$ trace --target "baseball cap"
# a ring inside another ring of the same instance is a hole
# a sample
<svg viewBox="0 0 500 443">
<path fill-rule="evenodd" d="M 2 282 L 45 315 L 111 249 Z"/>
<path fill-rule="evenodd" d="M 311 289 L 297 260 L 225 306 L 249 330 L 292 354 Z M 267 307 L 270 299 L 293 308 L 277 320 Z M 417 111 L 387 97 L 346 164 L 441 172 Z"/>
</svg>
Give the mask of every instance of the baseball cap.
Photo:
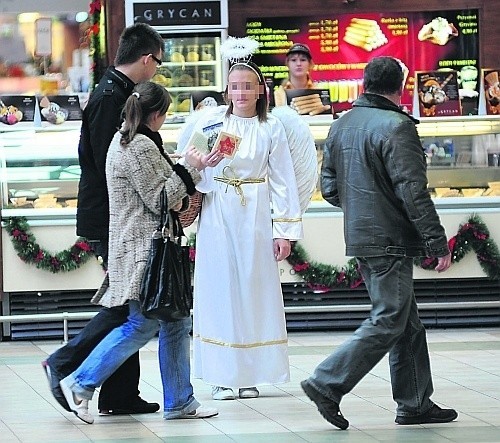
<svg viewBox="0 0 500 443">
<path fill-rule="evenodd" d="M 308 45 L 300 43 L 295 43 L 297 44 L 292 45 L 290 49 L 288 51 L 286 55 L 288 56 L 293 53 L 300 53 L 305 54 L 309 59 L 313 59 L 309 48 Z"/>
</svg>

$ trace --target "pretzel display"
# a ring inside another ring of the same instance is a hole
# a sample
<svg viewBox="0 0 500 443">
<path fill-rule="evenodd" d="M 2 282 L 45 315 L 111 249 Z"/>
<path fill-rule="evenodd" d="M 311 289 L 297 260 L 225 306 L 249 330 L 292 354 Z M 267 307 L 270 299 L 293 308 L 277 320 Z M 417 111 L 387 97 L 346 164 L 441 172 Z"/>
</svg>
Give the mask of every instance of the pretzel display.
<svg viewBox="0 0 500 443">
<path fill-rule="evenodd" d="M 317 115 L 322 113 L 330 109 L 330 105 L 324 105 L 321 100 L 320 94 L 312 94 L 310 95 L 300 96 L 292 98 L 290 105 L 291 108 L 297 111 L 298 114 L 303 115 L 307 114 L 312 115 Z"/>
<path fill-rule="evenodd" d="M 388 40 L 384 34 L 376 20 L 363 19 L 359 18 L 353 18 L 347 28 L 344 37 L 345 42 L 363 49 L 369 52 L 386 44 Z"/>
</svg>

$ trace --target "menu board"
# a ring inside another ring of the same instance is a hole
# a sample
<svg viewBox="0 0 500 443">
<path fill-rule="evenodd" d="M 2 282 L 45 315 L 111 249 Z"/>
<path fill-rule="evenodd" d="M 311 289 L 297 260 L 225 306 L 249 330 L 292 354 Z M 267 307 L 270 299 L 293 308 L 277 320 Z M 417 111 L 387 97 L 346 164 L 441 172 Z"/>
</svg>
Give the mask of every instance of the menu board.
<svg viewBox="0 0 500 443">
<path fill-rule="evenodd" d="M 310 75 L 320 89 L 329 89 L 331 101 L 336 111 L 348 109 L 362 90 L 363 69 L 372 57 L 385 55 L 399 58 L 410 70 L 401 102 L 411 110 L 415 85 L 415 71 L 454 70 L 458 72 L 472 68 L 477 74 L 479 66 L 479 11 L 475 9 L 442 11 L 327 14 L 319 17 L 292 17 L 248 18 L 246 25 L 246 34 L 260 42 L 260 46 L 252 60 L 260 66 L 265 77 L 271 79 L 275 88 L 287 78 L 288 70 L 285 64 L 286 52 L 293 43 L 305 43 L 310 47 L 315 67 Z M 464 94 L 469 97 L 476 101 L 471 113 L 477 113 L 478 93 L 477 77 L 464 85 L 461 76 L 457 75 L 460 98 Z"/>
</svg>

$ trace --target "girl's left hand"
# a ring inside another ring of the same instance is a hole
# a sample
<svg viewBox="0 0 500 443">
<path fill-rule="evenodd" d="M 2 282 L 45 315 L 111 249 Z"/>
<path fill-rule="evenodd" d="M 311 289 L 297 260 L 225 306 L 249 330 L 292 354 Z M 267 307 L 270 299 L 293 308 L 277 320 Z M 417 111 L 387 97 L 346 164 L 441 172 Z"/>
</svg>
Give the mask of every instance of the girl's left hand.
<svg viewBox="0 0 500 443">
<path fill-rule="evenodd" d="M 291 251 L 291 245 L 290 240 L 287 239 L 277 238 L 273 240 L 273 249 L 275 258 L 277 261 L 281 261 L 287 258 L 289 255 Z"/>
<path fill-rule="evenodd" d="M 203 156 L 202 159 L 203 164 L 208 167 L 213 167 L 217 165 L 224 157 L 219 151 L 213 151 Z"/>
<path fill-rule="evenodd" d="M 184 155 L 186 162 L 190 165 L 201 171 L 207 167 L 214 167 L 222 160 L 223 156 L 220 152 L 216 151 L 210 153 L 205 155 L 201 153 L 193 146 L 192 146 L 187 149 Z"/>
</svg>

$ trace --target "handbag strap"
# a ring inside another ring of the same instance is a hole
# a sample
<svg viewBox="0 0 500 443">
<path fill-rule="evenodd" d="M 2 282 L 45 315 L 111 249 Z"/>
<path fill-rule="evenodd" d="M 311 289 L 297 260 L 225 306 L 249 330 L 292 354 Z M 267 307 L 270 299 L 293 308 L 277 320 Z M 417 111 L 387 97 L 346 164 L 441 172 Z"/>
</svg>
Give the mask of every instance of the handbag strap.
<svg viewBox="0 0 500 443">
<path fill-rule="evenodd" d="M 174 210 L 168 209 L 168 199 L 166 191 L 164 186 L 161 191 L 160 197 L 161 201 L 161 216 L 159 229 L 164 237 L 172 236 L 180 241 L 181 237 L 185 237 L 184 231 L 180 222 L 178 213 Z"/>
<path fill-rule="evenodd" d="M 168 222 L 168 199 L 165 187 L 163 187 L 160 194 L 160 230 L 163 230 L 166 226 Z"/>
</svg>

